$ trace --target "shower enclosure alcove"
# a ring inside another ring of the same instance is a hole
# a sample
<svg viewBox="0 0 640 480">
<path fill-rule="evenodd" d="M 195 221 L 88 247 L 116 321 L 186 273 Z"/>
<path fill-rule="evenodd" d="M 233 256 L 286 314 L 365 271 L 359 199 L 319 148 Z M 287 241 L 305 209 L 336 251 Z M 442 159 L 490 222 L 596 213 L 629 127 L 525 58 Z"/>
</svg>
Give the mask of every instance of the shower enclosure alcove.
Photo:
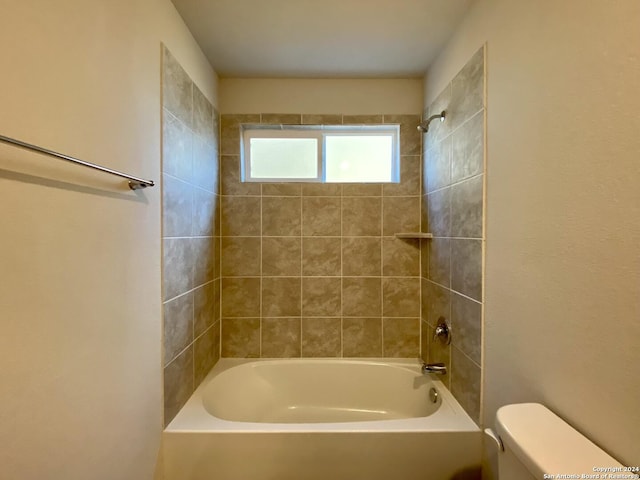
<svg viewBox="0 0 640 480">
<path fill-rule="evenodd" d="M 482 266 L 484 175 L 484 48 L 480 49 L 421 116 L 382 112 L 372 115 L 286 113 L 218 114 L 166 48 L 163 54 L 163 242 L 165 425 L 171 421 L 220 357 L 241 358 L 303 357 L 357 357 L 422 358 L 431 362 L 445 362 L 450 373 L 441 379 L 472 418 L 479 422 L 481 401 Z M 319 124 L 342 125 L 398 124 L 400 128 L 401 182 L 396 184 L 249 183 L 240 181 L 240 127 L 241 123 L 281 125 Z M 447 346 L 431 341 L 438 318 L 445 318 L 453 330 L 453 343 Z M 425 135 L 416 128 L 426 117 L 446 110 L 445 122 L 434 121 Z M 424 238 L 402 238 L 405 233 Z"/>
</svg>

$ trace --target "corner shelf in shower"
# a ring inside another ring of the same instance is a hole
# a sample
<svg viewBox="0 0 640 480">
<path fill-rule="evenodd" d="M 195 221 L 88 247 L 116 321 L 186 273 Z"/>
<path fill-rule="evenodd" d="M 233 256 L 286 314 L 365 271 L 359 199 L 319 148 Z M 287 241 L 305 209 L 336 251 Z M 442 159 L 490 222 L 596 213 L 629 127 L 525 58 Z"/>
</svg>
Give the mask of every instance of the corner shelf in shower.
<svg viewBox="0 0 640 480">
<path fill-rule="evenodd" d="M 413 232 L 404 232 L 400 233 L 395 233 L 394 237 L 398 238 L 403 239 L 431 239 L 433 238 L 433 234 L 429 233 Z"/>
</svg>

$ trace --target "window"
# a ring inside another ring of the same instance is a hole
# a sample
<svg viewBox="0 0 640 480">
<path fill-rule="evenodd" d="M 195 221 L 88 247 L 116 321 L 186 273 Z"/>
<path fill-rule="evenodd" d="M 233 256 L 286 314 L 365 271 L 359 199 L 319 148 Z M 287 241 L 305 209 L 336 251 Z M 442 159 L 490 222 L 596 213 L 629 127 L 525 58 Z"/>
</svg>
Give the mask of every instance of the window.
<svg viewBox="0 0 640 480">
<path fill-rule="evenodd" d="M 243 182 L 298 182 L 355 183 L 395 183 L 399 181 L 399 125 L 351 126 L 290 126 L 244 125 L 242 131 L 242 142 L 241 149 Z"/>
</svg>

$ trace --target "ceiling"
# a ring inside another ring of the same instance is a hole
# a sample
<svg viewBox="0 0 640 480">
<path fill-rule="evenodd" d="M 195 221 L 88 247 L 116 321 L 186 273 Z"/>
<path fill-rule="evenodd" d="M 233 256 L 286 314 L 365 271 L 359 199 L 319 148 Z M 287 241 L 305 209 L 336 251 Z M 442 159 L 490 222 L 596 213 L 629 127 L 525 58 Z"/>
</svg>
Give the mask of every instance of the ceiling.
<svg viewBox="0 0 640 480">
<path fill-rule="evenodd" d="M 174 4 L 215 70 L 222 77 L 313 77 L 390 78 L 422 76 L 431 62 L 449 38 L 471 4 L 473 0 L 205 0 L 172 0 Z"/>
</svg>

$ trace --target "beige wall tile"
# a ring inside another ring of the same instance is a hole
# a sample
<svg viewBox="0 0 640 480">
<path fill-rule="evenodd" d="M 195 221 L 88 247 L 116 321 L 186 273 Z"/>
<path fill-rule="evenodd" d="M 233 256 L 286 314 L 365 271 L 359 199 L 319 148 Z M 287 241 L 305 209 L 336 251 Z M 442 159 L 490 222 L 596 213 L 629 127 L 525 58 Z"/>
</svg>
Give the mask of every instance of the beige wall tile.
<svg viewBox="0 0 640 480">
<path fill-rule="evenodd" d="M 376 183 L 367 184 L 365 183 L 344 183 L 343 186 L 343 196 L 347 197 L 350 196 L 382 196 L 382 184 Z"/>
<path fill-rule="evenodd" d="M 451 277 L 451 240 L 448 238 L 433 238 L 429 244 L 429 279 L 434 282 L 448 287 L 450 285 Z"/>
<path fill-rule="evenodd" d="M 421 123 L 421 119 L 419 115 L 388 115 L 384 114 L 384 124 L 400 124 L 400 151 L 401 155 L 420 155 L 422 146 L 421 133 L 417 130 L 417 126 Z"/>
<path fill-rule="evenodd" d="M 302 191 L 302 185 L 299 183 L 261 183 L 262 195 L 267 196 L 300 196 Z"/>
<path fill-rule="evenodd" d="M 261 113 L 261 122 L 259 122 L 263 124 L 282 125 L 301 125 L 301 114 L 290 114 L 268 113 Z"/>
<path fill-rule="evenodd" d="M 219 314 L 216 310 L 219 306 L 219 290 L 217 293 L 215 288 L 219 289 L 219 281 L 217 282 L 211 282 L 194 290 L 194 309 L 193 313 L 194 335 L 196 337 L 202 334 L 214 324 L 219 319 Z"/>
<path fill-rule="evenodd" d="M 342 193 L 342 184 L 330 183 L 304 183 L 302 186 L 302 196 L 327 196 L 331 197 L 336 196 L 340 196 Z"/>
<path fill-rule="evenodd" d="M 454 78 L 451 83 L 451 100 L 448 109 L 448 113 L 446 123 L 450 123 L 452 131 L 456 129 L 466 120 L 483 108 L 484 104 L 484 51 L 481 47 Z"/>
<path fill-rule="evenodd" d="M 301 277 L 263 277 L 262 282 L 262 317 L 278 317 L 297 316 L 301 315 Z"/>
<path fill-rule="evenodd" d="M 483 184 L 484 176 L 481 175 L 461 182 L 451 187 L 451 237 L 483 238 Z"/>
<path fill-rule="evenodd" d="M 341 319 L 338 317 L 334 318 L 302 318 L 302 351 L 301 353 L 303 357 L 340 357 L 342 352 L 341 337 Z"/>
<path fill-rule="evenodd" d="M 400 239 L 392 237 L 386 237 L 382 239 L 383 265 L 383 270 L 382 274 L 385 276 L 420 276 L 420 240 L 408 239 Z"/>
<path fill-rule="evenodd" d="M 196 136 L 194 139 L 193 162 L 193 184 L 210 192 L 215 193 L 219 193 L 219 176 L 218 152 L 215 144 L 205 140 L 201 137 Z"/>
<path fill-rule="evenodd" d="M 222 290 L 221 286 L 222 282 L 220 278 L 218 278 L 213 282 L 214 286 L 214 315 L 215 321 L 220 320 L 221 316 L 221 290 Z"/>
<path fill-rule="evenodd" d="M 303 250 L 302 255 L 302 274 L 305 276 L 337 276 L 341 275 L 341 238 L 337 237 L 302 237 Z"/>
<path fill-rule="evenodd" d="M 214 279 L 214 263 L 217 257 L 215 254 L 215 239 L 212 237 L 198 237 L 192 238 L 193 250 L 193 258 L 192 262 L 193 268 L 193 285 L 194 287 L 202 285 L 211 281 Z"/>
<path fill-rule="evenodd" d="M 267 276 L 301 276 L 301 237 L 264 237 L 262 240 L 262 275 Z"/>
<path fill-rule="evenodd" d="M 423 291 L 423 297 L 426 302 L 426 313 L 424 308 L 422 313 L 425 314 L 425 319 L 430 325 L 434 327 L 438 324 L 440 319 L 442 318 L 449 323 L 451 322 L 451 291 L 447 288 L 429 281 L 424 281 L 423 284 L 425 288 Z"/>
<path fill-rule="evenodd" d="M 164 173 L 163 178 L 163 237 L 183 237 L 190 236 L 192 232 L 192 222 L 194 207 L 194 188 L 190 185 L 180 180 L 174 178 Z"/>
<path fill-rule="evenodd" d="M 342 125 L 342 114 L 302 114 L 302 124 L 309 125 Z"/>
<path fill-rule="evenodd" d="M 271 236 L 299 236 L 301 233 L 301 197 L 262 197 L 262 235 Z"/>
<path fill-rule="evenodd" d="M 261 351 L 264 358 L 276 358 L 301 357 L 301 318 L 264 318 L 262 322 L 262 344 Z"/>
<path fill-rule="evenodd" d="M 340 219 L 341 211 L 341 199 L 329 197 L 306 197 L 302 199 L 302 234 L 305 236 L 339 236 L 341 233 Z"/>
<path fill-rule="evenodd" d="M 247 278 L 238 277 L 234 278 L 222 278 L 222 317 L 258 317 L 260 314 L 260 298 L 261 278 Z"/>
<path fill-rule="evenodd" d="M 470 297 L 478 301 L 482 301 L 482 240 L 451 239 L 451 289 Z"/>
<path fill-rule="evenodd" d="M 247 358 L 256 358 L 260 357 L 260 318 L 223 318 L 221 326 L 221 357 Z"/>
<path fill-rule="evenodd" d="M 193 253 L 192 243 L 190 238 L 167 238 L 163 240 L 163 299 L 166 301 L 171 299 L 190 290 L 193 285 L 192 261 Z"/>
<path fill-rule="evenodd" d="M 164 358 L 163 365 L 165 366 L 169 363 L 193 341 L 193 319 L 194 297 L 191 292 L 172 300 L 164 304 L 163 308 L 164 354 Z"/>
<path fill-rule="evenodd" d="M 194 203 L 192 229 L 191 235 L 196 236 L 214 236 L 216 232 L 216 227 L 217 215 L 219 207 L 219 195 L 207 191 L 196 187 L 194 189 Z"/>
<path fill-rule="evenodd" d="M 380 317 L 375 318 L 343 318 L 342 326 L 343 348 L 343 357 L 378 357 L 382 356 L 382 322 Z"/>
<path fill-rule="evenodd" d="M 249 196 L 223 196 L 221 201 L 222 213 L 222 223 L 221 227 L 223 236 L 259 236 L 260 232 L 261 198 Z"/>
<path fill-rule="evenodd" d="M 452 344 L 460 350 L 478 365 L 482 365 L 481 360 L 482 313 L 482 304 L 469 299 L 456 293 L 452 293 L 451 322 L 452 330 L 456 333 L 453 337 Z"/>
<path fill-rule="evenodd" d="M 188 182 L 192 182 L 193 170 L 193 134 L 187 126 L 164 108 L 163 113 L 162 164 L 162 171 L 172 176 Z"/>
<path fill-rule="evenodd" d="M 199 385 L 216 363 L 220 356 L 220 325 L 218 322 L 194 341 L 194 375 L 195 385 Z"/>
<path fill-rule="evenodd" d="M 216 236 L 214 239 L 214 253 L 216 257 L 214 260 L 214 278 L 219 279 L 221 275 L 221 243 L 222 237 Z"/>
<path fill-rule="evenodd" d="M 207 141 L 211 143 L 214 132 L 213 111 L 213 107 L 209 101 L 195 84 L 193 86 L 193 129 L 195 133 Z"/>
<path fill-rule="evenodd" d="M 438 237 L 449 237 L 451 233 L 451 187 L 447 187 L 436 191 L 427 195 L 427 231 Z"/>
<path fill-rule="evenodd" d="M 480 402 L 481 380 L 481 368 L 464 355 L 461 351 L 454 347 L 452 348 L 451 363 L 452 374 L 451 375 L 451 391 L 460 404 L 476 423 L 480 423 Z"/>
<path fill-rule="evenodd" d="M 343 277 L 342 282 L 342 311 L 344 316 L 354 316 L 367 317 L 380 316 L 382 313 L 382 304 L 381 299 L 382 292 L 380 277 L 376 278 L 362 277 L 358 278 L 350 277 Z"/>
<path fill-rule="evenodd" d="M 341 314 L 341 279 L 338 277 L 334 278 L 318 277 L 302 277 L 302 316 L 337 316 Z"/>
<path fill-rule="evenodd" d="M 454 182 L 482 173 L 484 169 L 484 110 L 481 110 L 451 135 L 452 142 L 451 181 Z"/>
<path fill-rule="evenodd" d="M 261 271 L 261 237 L 224 237 L 221 239 L 222 251 L 221 255 L 222 265 L 221 269 L 222 276 L 259 276 Z"/>
<path fill-rule="evenodd" d="M 221 193 L 224 195 L 260 195 L 261 191 L 261 184 L 254 182 L 242 182 L 241 178 L 240 155 L 223 155 L 220 157 L 221 167 Z"/>
<path fill-rule="evenodd" d="M 185 71 L 168 49 L 163 47 L 162 83 L 163 87 L 162 92 L 163 96 L 162 101 L 164 107 L 191 129 L 193 118 L 192 113 L 193 109 L 192 94 L 193 83 Z"/>
<path fill-rule="evenodd" d="M 428 361 L 429 340 L 428 329 L 429 327 L 427 323 L 423 321 L 420 322 L 421 334 L 420 359 L 424 362 Z"/>
<path fill-rule="evenodd" d="M 420 318 L 383 318 L 383 357 L 408 358 L 414 358 L 420 355 Z"/>
<path fill-rule="evenodd" d="M 400 161 L 400 183 L 389 183 L 383 184 L 383 194 L 386 196 L 396 196 L 417 195 L 421 195 L 421 168 L 422 160 L 420 155 L 413 155 L 409 156 L 401 156 Z"/>
<path fill-rule="evenodd" d="M 383 299 L 383 316 L 388 317 L 420 317 L 420 277 L 409 278 L 387 277 L 382 279 Z"/>
<path fill-rule="evenodd" d="M 452 141 L 450 136 L 440 141 L 429 143 L 424 160 L 426 181 L 426 191 L 428 193 L 451 184 L 451 177 L 450 172 L 451 168 L 452 148 Z"/>
<path fill-rule="evenodd" d="M 421 277 L 427 279 L 429 278 L 428 270 L 429 268 L 429 245 L 432 240 L 424 239 L 420 241 L 420 251 L 421 255 L 420 270 Z"/>
<path fill-rule="evenodd" d="M 412 197 L 384 197 L 383 202 L 383 235 L 390 236 L 402 232 L 420 232 L 420 210 L 421 200 L 419 196 Z"/>
<path fill-rule="evenodd" d="M 194 376 L 193 347 L 189 346 L 176 358 L 164 368 L 164 421 L 165 427 L 171 421 L 186 402 L 194 391 Z"/>
<path fill-rule="evenodd" d="M 342 249 L 343 275 L 348 276 L 381 276 L 381 237 L 350 237 L 342 239 Z"/>
<path fill-rule="evenodd" d="M 248 115 L 244 114 L 224 114 L 220 116 L 221 130 L 220 153 L 224 155 L 240 155 L 240 125 L 244 123 L 260 123 L 260 115 L 256 115 L 252 114 Z"/>
<path fill-rule="evenodd" d="M 381 198 L 369 197 L 344 197 L 342 200 L 342 236 L 379 236 L 381 233 L 382 219 Z"/>
<path fill-rule="evenodd" d="M 383 123 L 383 115 L 343 115 L 343 125 L 374 125 Z"/>
</svg>

